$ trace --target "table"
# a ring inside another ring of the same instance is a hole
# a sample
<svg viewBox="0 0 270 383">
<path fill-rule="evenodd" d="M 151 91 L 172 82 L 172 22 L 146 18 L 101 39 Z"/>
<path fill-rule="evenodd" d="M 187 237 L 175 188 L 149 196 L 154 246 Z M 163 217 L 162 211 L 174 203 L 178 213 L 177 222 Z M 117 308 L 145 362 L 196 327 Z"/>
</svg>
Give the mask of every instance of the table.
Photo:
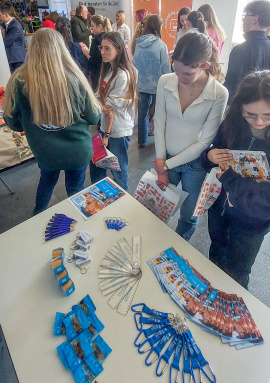
<svg viewBox="0 0 270 383">
<path fill-rule="evenodd" d="M 58 204 L 1 235 L 0 308 L 0 320 L 20 383 L 74 382 L 71 372 L 63 367 L 55 349 L 67 338 L 63 336 L 53 336 L 53 328 L 56 311 L 66 313 L 89 292 L 97 308 L 96 314 L 106 327 L 100 334 L 113 350 L 104 363 L 104 371 L 97 379 L 99 383 L 140 383 L 169 382 L 169 370 L 160 378 L 155 377 L 155 366 L 146 367 L 144 363 L 145 355 L 139 355 L 133 343 L 137 333 L 131 312 L 125 317 L 113 311 L 99 289 L 98 269 L 99 263 L 109 248 L 116 244 L 118 239 L 125 237 L 131 245 L 133 235 L 140 235 L 142 239 L 142 278 L 133 303 L 146 303 L 149 307 L 162 311 L 182 314 L 181 310 L 168 295 L 163 293 L 155 277 L 147 265 L 146 260 L 172 246 L 187 259 L 216 287 L 228 293 L 235 293 L 243 297 L 265 340 L 265 344 L 237 351 L 234 347 L 222 344 L 220 338 L 202 331 L 197 325 L 189 322 L 189 326 L 198 345 L 216 373 L 218 383 L 252 383 L 256 382 L 268 383 L 270 376 L 269 360 L 270 354 L 270 309 L 245 290 L 129 195 L 127 195 L 86 221 L 67 200 Z M 72 264 L 66 263 L 67 270 L 76 287 L 75 292 L 68 297 L 64 297 L 57 284 L 50 263 L 52 249 L 62 246 L 67 254 L 71 254 L 70 246 L 78 230 L 84 230 L 95 236 L 90 252 L 92 259 L 88 273 L 84 275 Z M 48 221 L 54 213 L 63 213 L 78 220 L 75 231 L 66 235 L 45 243 L 43 239 L 44 230 Z M 107 216 L 120 216 L 128 221 L 129 225 L 119 232 L 107 229 L 103 220 Z"/>
</svg>

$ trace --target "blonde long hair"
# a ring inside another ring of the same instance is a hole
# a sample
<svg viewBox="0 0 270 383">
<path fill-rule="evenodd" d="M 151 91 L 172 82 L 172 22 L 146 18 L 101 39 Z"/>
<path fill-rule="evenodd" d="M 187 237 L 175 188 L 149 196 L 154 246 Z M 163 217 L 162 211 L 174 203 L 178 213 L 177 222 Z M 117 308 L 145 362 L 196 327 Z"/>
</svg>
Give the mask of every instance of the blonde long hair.
<svg viewBox="0 0 270 383">
<path fill-rule="evenodd" d="M 18 83 L 21 83 L 23 87 L 23 93 L 29 100 L 33 116 L 33 122 L 38 125 L 49 124 L 57 126 L 67 126 L 72 124 L 78 120 L 81 112 L 81 102 L 84 107 L 88 94 L 93 111 L 100 114 L 100 106 L 87 80 L 82 72 L 74 61 L 65 45 L 64 41 L 60 33 L 52 29 L 45 28 L 39 30 L 33 35 L 26 58 L 25 63 L 15 71 L 8 82 L 5 96 L 5 101 L 4 115 L 10 116 L 15 106 L 16 91 Z"/>
<path fill-rule="evenodd" d="M 111 24 L 109 18 L 105 17 L 104 17 L 101 15 L 93 15 L 90 20 L 94 22 L 97 25 L 102 25 L 103 28 L 105 33 L 111 32 L 112 31 Z"/>
</svg>

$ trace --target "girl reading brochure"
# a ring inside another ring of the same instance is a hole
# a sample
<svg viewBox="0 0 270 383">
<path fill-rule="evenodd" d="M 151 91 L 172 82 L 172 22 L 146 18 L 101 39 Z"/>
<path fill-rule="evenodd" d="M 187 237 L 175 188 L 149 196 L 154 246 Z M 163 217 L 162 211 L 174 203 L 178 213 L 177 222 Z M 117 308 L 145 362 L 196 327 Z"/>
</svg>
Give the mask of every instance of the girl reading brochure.
<svg viewBox="0 0 270 383">
<path fill-rule="evenodd" d="M 104 34 L 100 48 L 103 63 L 102 63 L 100 79 L 98 89 L 98 97 L 103 109 L 101 116 L 101 124 L 100 129 L 103 139 L 103 143 L 118 159 L 121 171 L 112 171 L 115 180 L 123 189 L 128 190 L 128 149 L 130 142 L 130 137 L 133 132 L 134 122 L 137 105 L 137 89 L 136 85 L 137 77 L 137 72 L 134 66 L 130 63 L 123 39 L 117 31 Z M 96 182 L 106 176 L 106 170 L 98 168 L 91 162 L 90 164 L 91 178 L 92 183 Z"/>
<path fill-rule="evenodd" d="M 243 286 L 247 288 L 251 269 L 261 245 L 265 234 L 269 232 L 270 224 L 270 182 L 258 182 L 250 177 L 243 177 L 232 170 L 228 165 L 232 155 L 228 153 L 228 150 L 264 151 L 269 162 L 270 156 L 270 71 L 264 71 L 251 73 L 244 78 L 233 101 L 226 119 L 222 123 L 212 146 L 203 152 L 201 156 L 201 161 L 205 169 L 209 170 L 215 166 L 220 165 L 222 172 L 218 177 L 222 183 L 222 192 L 214 204 L 209 210 L 208 217 L 209 232 L 211 240 L 211 245 L 208 258 L 217 265 Z"/>
</svg>

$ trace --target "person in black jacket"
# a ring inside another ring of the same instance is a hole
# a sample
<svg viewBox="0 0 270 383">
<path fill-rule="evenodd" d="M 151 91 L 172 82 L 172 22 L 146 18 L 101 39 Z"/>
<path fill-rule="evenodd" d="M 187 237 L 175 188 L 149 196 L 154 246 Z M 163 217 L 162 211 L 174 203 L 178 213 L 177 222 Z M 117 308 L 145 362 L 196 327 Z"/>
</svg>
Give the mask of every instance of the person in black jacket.
<svg viewBox="0 0 270 383">
<path fill-rule="evenodd" d="M 21 25 L 13 15 L 14 13 L 14 9 L 12 5 L 8 3 L 0 3 L 0 21 L 5 24 L 5 30 L 3 27 L 2 30 L 3 38 L 11 73 L 16 69 L 23 64 L 25 58 L 24 39 L 24 35 L 23 30 Z"/>
<path fill-rule="evenodd" d="M 71 30 L 74 42 L 78 43 L 82 43 L 86 45 L 89 49 L 89 38 L 91 34 L 91 32 L 89 28 L 88 29 L 87 18 L 88 11 L 86 6 L 84 5 L 78 5 L 76 8 L 76 14 L 71 20 Z"/>
<path fill-rule="evenodd" d="M 208 211 L 208 223 L 211 242 L 209 253 L 209 259 L 217 265 L 243 286 L 247 288 L 251 269 L 266 233 L 270 231 L 270 182 L 265 181 L 259 182 L 249 177 L 242 177 L 227 166 L 231 156 L 228 151 L 229 149 L 250 151 L 264 151 L 269 163 L 270 159 L 270 70 L 252 72 L 244 78 L 230 108 L 227 116 L 221 125 L 211 147 L 204 151 L 201 156 L 202 166 L 208 171 L 213 167 L 219 165 L 223 169 L 218 176 L 222 184 L 222 192 L 216 201 Z"/>
<path fill-rule="evenodd" d="M 102 41 L 103 35 L 111 31 L 111 24 L 109 18 L 104 17 L 100 15 L 95 15 L 91 17 L 91 25 L 90 29 L 94 37 L 93 37 L 91 46 L 90 51 L 84 46 L 81 47 L 84 55 L 89 61 L 89 65 L 90 77 L 93 90 L 95 91 L 97 87 L 99 80 L 101 68 L 102 60 L 100 48 Z"/>
<path fill-rule="evenodd" d="M 246 41 L 245 42 L 234 47 L 230 54 L 228 68 L 224 84 L 223 85 L 229 90 L 229 97 L 228 104 L 230 105 L 240 83 L 245 75 L 255 70 L 270 69 L 270 41 L 267 39 L 265 31 L 270 25 L 270 1 L 253 1 L 247 4 L 244 10 L 243 19 L 243 30 Z"/>
</svg>

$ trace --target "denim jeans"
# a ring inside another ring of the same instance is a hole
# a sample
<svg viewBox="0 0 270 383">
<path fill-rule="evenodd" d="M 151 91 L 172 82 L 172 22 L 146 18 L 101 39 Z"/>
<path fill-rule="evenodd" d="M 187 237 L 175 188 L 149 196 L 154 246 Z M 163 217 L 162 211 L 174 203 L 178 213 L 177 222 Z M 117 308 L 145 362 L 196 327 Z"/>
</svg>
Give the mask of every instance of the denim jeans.
<svg viewBox="0 0 270 383">
<path fill-rule="evenodd" d="M 59 178 L 60 170 L 53 171 L 40 168 L 41 174 L 36 196 L 36 205 L 34 209 L 33 216 L 43 211 L 47 208 L 49 203 L 55 186 Z M 74 194 L 80 191 L 84 188 L 85 175 L 88 164 L 78 169 L 69 170 L 65 170 L 65 185 L 67 194 L 69 197 Z"/>
<path fill-rule="evenodd" d="M 251 269 L 264 238 L 264 235 L 256 234 L 252 235 L 244 231 L 239 224 L 239 222 L 235 222 L 225 210 L 224 215 L 215 203 L 209 210 L 208 215 L 208 229 L 211 240 L 211 244 L 209 252 L 209 259 L 234 279 L 245 288 L 248 288 L 249 278 L 249 274 L 251 273 Z"/>
<path fill-rule="evenodd" d="M 109 140 L 108 148 L 118 159 L 119 164 L 122 171 L 112 171 L 113 177 L 116 183 L 118 183 L 123 189 L 128 190 L 128 150 L 130 143 L 130 137 L 127 136 L 119 138 L 114 138 L 110 137 Z M 104 169 L 96 167 L 91 160 L 90 165 L 90 171 L 91 183 L 95 183 L 106 177 L 108 172 Z"/>
<path fill-rule="evenodd" d="M 150 106 L 152 102 L 155 103 L 156 99 L 156 94 L 151 94 L 139 92 L 138 113 L 138 144 L 141 145 L 146 143 L 148 139 L 148 115 Z"/>
<path fill-rule="evenodd" d="M 180 211 L 180 216 L 176 230 L 176 232 L 186 240 L 189 241 L 196 227 L 198 221 L 198 217 L 193 216 L 194 209 L 198 198 L 201 187 L 206 175 L 206 171 L 202 168 L 200 162 L 199 158 L 190 162 L 174 168 L 168 170 L 168 174 L 170 183 L 177 185 L 181 180 L 182 189 L 190 194 L 188 196 L 182 205 Z M 167 157 L 170 158 L 169 154 Z"/>
</svg>

